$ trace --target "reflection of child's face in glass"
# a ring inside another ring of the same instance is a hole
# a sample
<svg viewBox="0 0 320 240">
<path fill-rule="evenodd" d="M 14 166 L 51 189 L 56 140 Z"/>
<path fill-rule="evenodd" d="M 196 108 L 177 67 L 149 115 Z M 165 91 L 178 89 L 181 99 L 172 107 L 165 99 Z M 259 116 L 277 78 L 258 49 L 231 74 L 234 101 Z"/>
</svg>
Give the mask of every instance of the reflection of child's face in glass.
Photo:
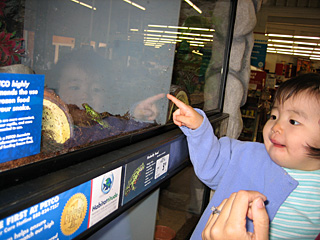
<svg viewBox="0 0 320 240">
<path fill-rule="evenodd" d="M 97 74 L 92 73 L 74 65 L 72 65 L 62 70 L 61 75 L 59 81 L 59 89 L 58 93 L 62 100 L 69 104 L 75 104 L 80 107 L 84 103 L 88 104 L 97 111 L 100 112 L 107 111 L 102 107 L 105 105 L 103 100 L 105 93 L 103 86 L 101 86 L 102 81 Z"/>
</svg>

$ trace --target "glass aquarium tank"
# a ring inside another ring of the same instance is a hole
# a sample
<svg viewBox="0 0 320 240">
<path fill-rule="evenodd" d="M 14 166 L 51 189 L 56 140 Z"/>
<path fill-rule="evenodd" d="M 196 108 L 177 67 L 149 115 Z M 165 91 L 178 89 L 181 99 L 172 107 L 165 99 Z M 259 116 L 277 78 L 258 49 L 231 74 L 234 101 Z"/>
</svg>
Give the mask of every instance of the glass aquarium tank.
<svg viewBox="0 0 320 240">
<path fill-rule="evenodd" d="M 166 94 L 170 93 L 191 106 L 203 109 L 207 112 L 220 112 L 227 66 L 227 54 L 230 47 L 231 1 L 223 0 L 134 0 L 8 0 L 0 2 L 0 43 L 1 55 L 0 70 L 2 79 L 12 74 L 24 74 L 19 83 L 26 83 L 23 77 L 27 75 L 44 76 L 44 82 L 33 83 L 35 87 L 39 86 L 42 113 L 31 116 L 26 108 L 18 112 L 25 113 L 24 117 L 31 117 L 32 128 L 40 128 L 32 137 L 23 123 L 20 129 L 12 127 L 22 119 L 16 112 L 5 112 L 6 107 L 33 106 L 33 97 L 27 95 L 23 104 L 17 100 L 20 96 L 20 91 L 15 95 L 6 94 L 5 85 L 0 85 L 0 118 L 3 124 L 0 124 L 1 150 L 23 153 L 23 147 L 29 148 L 27 144 L 19 148 L 19 136 L 28 136 L 34 138 L 35 150 L 31 153 L 23 155 L 13 154 L 11 159 L 0 158 L 0 171 L 5 171 L 56 157 L 61 156 L 99 146 L 106 146 L 116 140 L 120 142 L 139 134 L 148 133 L 173 123 L 171 119 L 175 106 L 167 100 Z M 12 92 L 19 87 L 11 85 Z"/>
</svg>

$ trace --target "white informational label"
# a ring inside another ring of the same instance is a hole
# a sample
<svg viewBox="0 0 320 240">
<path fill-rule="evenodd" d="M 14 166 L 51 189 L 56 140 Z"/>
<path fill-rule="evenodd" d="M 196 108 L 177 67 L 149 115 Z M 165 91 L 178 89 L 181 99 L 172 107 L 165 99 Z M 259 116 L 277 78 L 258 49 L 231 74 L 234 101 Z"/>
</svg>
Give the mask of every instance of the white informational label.
<svg viewBox="0 0 320 240">
<path fill-rule="evenodd" d="M 92 186 L 91 201 L 89 221 L 89 228 L 113 212 L 118 209 L 119 196 L 120 192 L 121 176 L 122 167 L 119 167 L 92 180 Z"/>
<path fill-rule="evenodd" d="M 169 158 L 169 154 L 166 155 L 162 157 L 163 158 L 158 159 L 156 163 L 155 174 L 155 179 L 156 179 L 161 176 L 165 173 L 167 172 L 168 168 Z"/>
</svg>

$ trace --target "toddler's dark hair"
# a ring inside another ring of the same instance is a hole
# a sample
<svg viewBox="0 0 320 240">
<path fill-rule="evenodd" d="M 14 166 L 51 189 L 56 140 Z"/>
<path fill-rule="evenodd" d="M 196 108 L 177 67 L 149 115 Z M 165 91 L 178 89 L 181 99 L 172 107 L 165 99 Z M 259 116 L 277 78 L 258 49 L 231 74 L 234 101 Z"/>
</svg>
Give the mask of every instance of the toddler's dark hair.
<svg viewBox="0 0 320 240">
<path fill-rule="evenodd" d="M 316 98 L 319 104 L 320 102 L 320 75 L 316 73 L 309 73 L 301 75 L 300 75 L 284 82 L 280 84 L 280 85 L 275 95 L 273 104 L 276 102 L 280 104 L 282 104 L 287 100 L 292 97 L 294 97 L 303 92 L 307 92 L 311 96 L 317 97 Z M 320 148 L 316 148 L 311 146 L 308 146 L 308 155 L 314 157 L 315 157 L 320 159 Z"/>
<path fill-rule="evenodd" d="M 281 104 L 287 100 L 288 99 L 295 96 L 300 93 L 306 91 L 310 94 L 311 94 L 317 97 L 320 102 L 320 75 L 315 73 L 309 73 L 307 74 L 303 74 L 281 83 L 275 95 L 274 101 L 279 103 Z"/>
</svg>

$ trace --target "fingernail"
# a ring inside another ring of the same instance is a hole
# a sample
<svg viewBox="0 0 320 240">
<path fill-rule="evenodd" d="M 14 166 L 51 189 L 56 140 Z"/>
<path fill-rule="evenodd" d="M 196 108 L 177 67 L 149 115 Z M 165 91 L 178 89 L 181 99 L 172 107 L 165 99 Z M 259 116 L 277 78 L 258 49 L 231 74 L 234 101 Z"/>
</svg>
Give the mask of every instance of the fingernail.
<svg viewBox="0 0 320 240">
<path fill-rule="evenodd" d="M 259 197 L 256 201 L 256 206 L 259 208 L 265 208 L 265 205 L 262 199 L 260 198 Z"/>
</svg>

